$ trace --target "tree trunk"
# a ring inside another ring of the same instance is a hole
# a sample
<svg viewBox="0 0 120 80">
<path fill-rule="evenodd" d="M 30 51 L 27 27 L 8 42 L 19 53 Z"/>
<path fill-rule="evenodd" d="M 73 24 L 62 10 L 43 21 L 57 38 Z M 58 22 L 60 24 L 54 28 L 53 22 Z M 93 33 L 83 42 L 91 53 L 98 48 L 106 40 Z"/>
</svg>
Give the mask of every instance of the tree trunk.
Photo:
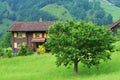
<svg viewBox="0 0 120 80">
<path fill-rule="evenodd" d="M 78 74 L 78 61 L 75 61 L 74 64 L 74 70 L 75 74 Z"/>
</svg>

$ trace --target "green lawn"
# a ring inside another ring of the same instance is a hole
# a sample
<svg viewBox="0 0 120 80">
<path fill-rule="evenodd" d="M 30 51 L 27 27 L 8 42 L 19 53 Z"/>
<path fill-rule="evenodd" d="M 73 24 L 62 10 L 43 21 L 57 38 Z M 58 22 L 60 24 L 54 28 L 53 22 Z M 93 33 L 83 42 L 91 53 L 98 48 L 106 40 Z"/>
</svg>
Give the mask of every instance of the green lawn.
<svg viewBox="0 0 120 80">
<path fill-rule="evenodd" d="M 101 64 L 98 69 L 95 67 L 93 67 L 89 69 L 85 67 L 81 64 L 79 64 L 79 75 L 75 75 L 73 71 L 73 66 L 70 66 L 70 68 L 66 68 L 63 66 L 57 68 L 55 64 L 55 57 L 50 54 L 40 55 L 36 55 L 21 57 L 16 57 L 8 59 L 9 58 L 1 59 L 0 60 L 0 80 L 120 80 L 120 56 L 119 52 L 117 53 L 113 53 L 112 56 L 112 60 L 111 60 L 106 63 Z"/>
</svg>

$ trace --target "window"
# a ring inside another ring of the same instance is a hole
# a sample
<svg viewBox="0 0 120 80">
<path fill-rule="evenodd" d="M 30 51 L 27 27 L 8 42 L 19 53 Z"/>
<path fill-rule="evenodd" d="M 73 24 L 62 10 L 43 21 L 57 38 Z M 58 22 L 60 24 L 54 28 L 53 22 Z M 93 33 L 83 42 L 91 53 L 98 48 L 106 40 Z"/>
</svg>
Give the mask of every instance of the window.
<svg viewBox="0 0 120 80">
<path fill-rule="evenodd" d="M 14 48 L 19 49 L 20 49 L 22 44 L 24 46 L 27 45 L 26 42 L 19 43 L 15 42 L 14 44 Z"/>
<path fill-rule="evenodd" d="M 47 38 L 47 34 L 45 32 L 44 34 L 44 38 Z"/>
<path fill-rule="evenodd" d="M 16 48 L 20 49 L 21 47 L 21 43 L 19 43 L 15 42 L 14 44 L 14 48 Z"/>
<path fill-rule="evenodd" d="M 42 33 L 40 33 L 40 38 L 42 38 Z"/>
<path fill-rule="evenodd" d="M 14 32 L 14 38 L 26 38 L 26 32 Z"/>
<path fill-rule="evenodd" d="M 18 34 L 18 38 L 22 38 L 22 32 L 18 32 L 17 36 Z"/>
<path fill-rule="evenodd" d="M 17 37 L 17 33 L 15 31 L 14 33 L 14 38 L 16 38 Z"/>
<path fill-rule="evenodd" d="M 17 48 L 17 43 L 15 41 L 14 46 L 14 48 Z"/>
<path fill-rule="evenodd" d="M 39 35 L 39 33 L 36 33 L 35 37 L 38 38 L 39 38 L 40 33 Z"/>
<path fill-rule="evenodd" d="M 26 42 L 23 42 L 22 45 L 25 46 L 27 45 Z"/>
<path fill-rule="evenodd" d="M 18 49 L 22 48 L 21 47 L 21 43 L 18 43 L 17 46 Z"/>
<path fill-rule="evenodd" d="M 23 32 L 22 34 L 22 38 L 26 38 L 26 32 Z"/>
<path fill-rule="evenodd" d="M 33 33 L 33 38 L 42 38 L 42 33 Z"/>
</svg>

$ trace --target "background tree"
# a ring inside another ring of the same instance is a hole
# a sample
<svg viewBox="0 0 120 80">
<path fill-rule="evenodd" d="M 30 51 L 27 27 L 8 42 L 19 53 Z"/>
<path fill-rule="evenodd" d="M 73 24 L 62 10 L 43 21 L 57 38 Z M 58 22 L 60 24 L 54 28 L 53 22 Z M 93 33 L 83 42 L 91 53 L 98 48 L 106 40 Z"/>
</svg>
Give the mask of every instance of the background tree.
<svg viewBox="0 0 120 80">
<path fill-rule="evenodd" d="M 12 47 L 11 41 L 12 35 L 10 32 L 7 32 L 7 33 L 3 35 L 3 36 L 0 40 L 0 45 L 3 49 L 4 48 Z"/>
<path fill-rule="evenodd" d="M 110 52 L 113 47 L 111 45 L 114 41 L 114 39 L 110 31 L 105 29 L 104 27 L 99 27 L 94 25 L 93 23 L 89 22 L 87 23 L 83 21 L 79 21 L 81 22 L 70 22 L 64 23 L 58 22 L 54 24 L 54 25 L 49 28 L 48 33 L 49 37 L 50 37 L 47 41 L 47 45 L 51 51 L 51 53 L 55 55 L 57 57 L 57 61 L 56 62 L 57 66 L 63 65 L 66 66 L 70 64 L 74 64 L 74 69 L 75 73 L 78 73 L 78 62 L 80 62 L 84 64 L 89 67 L 91 67 L 93 65 L 97 65 L 101 63 L 101 60 L 105 61 L 109 59 L 110 59 Z"/>
</svg>

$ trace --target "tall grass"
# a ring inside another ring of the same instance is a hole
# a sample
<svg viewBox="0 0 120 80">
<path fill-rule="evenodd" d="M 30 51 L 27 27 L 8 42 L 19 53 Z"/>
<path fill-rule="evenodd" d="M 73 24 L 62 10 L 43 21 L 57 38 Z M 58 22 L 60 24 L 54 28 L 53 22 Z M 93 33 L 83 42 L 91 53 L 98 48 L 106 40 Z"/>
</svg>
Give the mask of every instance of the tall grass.
<svg viewBox="0 0 120 80">
<path fill-rule="evenodd" d="M 62 66 L 58 68 L 55 64 L 55 60 L 56 58 L 50 54 L 40 55 L 36 55 L 21 57 L 10 58 L 0 59 L 0 80 L 120 80 L 120 76 L 119 78 L 120 72 L 120 56 L 119 52 L 115 52 L 117 53 L 112 53 L 112 59 L 106 63 L 101 63 L 103 64 L 99 65 L 99 68 L 95 67 L 93 67 L 89 69 L 80 63 L 79 66 L 79 74 L 77 75 L 75 75 L 73 69 L 73 65 L 72 65 L 68 68 Z"/>
</svg>

